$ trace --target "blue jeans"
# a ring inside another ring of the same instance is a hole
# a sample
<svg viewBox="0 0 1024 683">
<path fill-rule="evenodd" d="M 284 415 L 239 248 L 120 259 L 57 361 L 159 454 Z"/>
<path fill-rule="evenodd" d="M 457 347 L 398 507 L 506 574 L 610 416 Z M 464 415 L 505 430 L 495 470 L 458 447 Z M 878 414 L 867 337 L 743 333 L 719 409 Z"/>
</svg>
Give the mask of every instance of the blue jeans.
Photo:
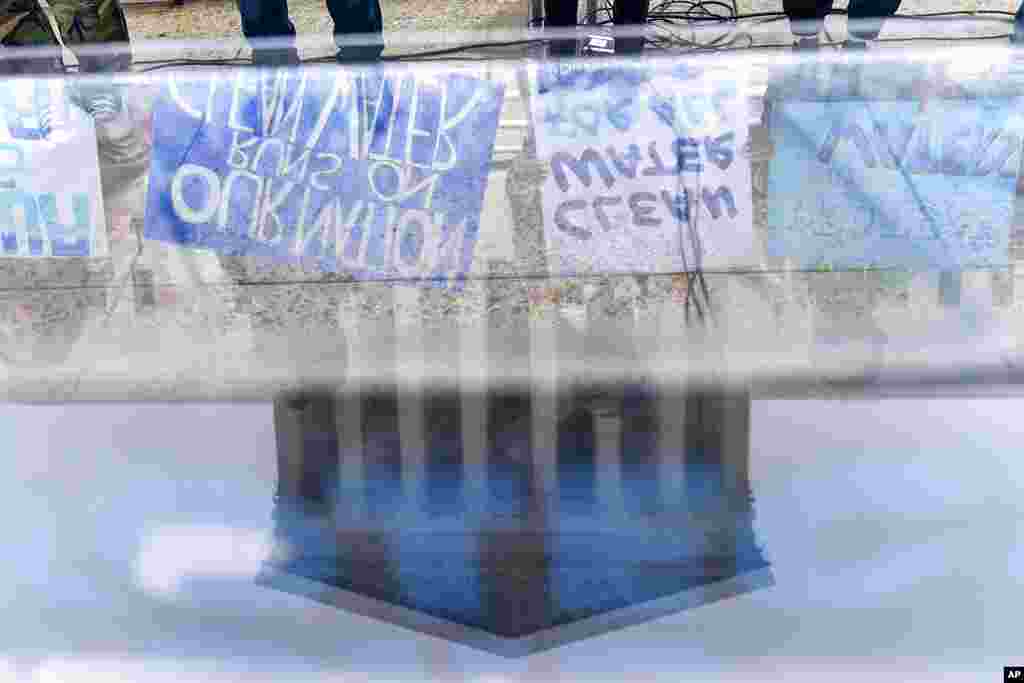
<svg viewBox="0 0 1024 683">
<path fill-rule="evenodd" d="M 865 40 L 874 40 L 881 31 L 883 19 L 896 13 L 902 0 L 850 0 L 848 14 L 851 24 L 850 32 L 855 37 Z M 794 27 L 794 33 L 803 37 L 817 35 L 822 29 L 825 17 L 832 8 L 833 0 L 783 0 L 783 9 L 790 21 L 798 21 L 803 25 Z"/>
<path fill-rule="evenodd" d="M 334 34 L 339 44 L 339 60 L 365 61 L 377 59 L 384 48 L 380 37 L 383 31 L 382 14 L 379 0 L 325 0 L 334 24 Z M 287 0 L 238 0 L 243 33 L 246 38 L 258 40 L 264 38 L 291 39 L 297 34 L 288 14 Z M 298 58 L 289 39 L 284 47 L 279 43 L 272 48 L 254 47 L 254 62 L 263 63 L 295 62 Z M 345 45 L 344 41 L 349 35 L 370 44 Z"/>
</svg>

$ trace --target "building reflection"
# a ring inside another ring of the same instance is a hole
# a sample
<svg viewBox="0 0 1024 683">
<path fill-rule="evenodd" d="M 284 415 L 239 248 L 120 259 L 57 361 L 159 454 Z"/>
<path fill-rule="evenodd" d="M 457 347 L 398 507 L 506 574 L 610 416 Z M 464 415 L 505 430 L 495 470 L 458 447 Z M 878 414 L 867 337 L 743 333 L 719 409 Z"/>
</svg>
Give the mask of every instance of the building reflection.
<svg viewBox="0 0 1024 683">
<path fill-rule="evenodd" d="M 296 392 L 275 401 L 279 477 L 276 523 L 281 550 L 275 568 L 312 580 L 513 639 L 597 614 L 697 588 L 767 567 L 754 538 L 748 469 L 750 397 L 742 392 L 635 384 L 579 387 L 547 394 L 534 388 L 466 391 L 457 388 L 426 391 L 410 398 L 396 388 L 380 387 L 350 394 L 313 389 Z M 558 405 L 555 430 L 539 429 L 537 405 Z M 482 420 L 467 421 L 467 405 L 483 404 Z M 419 436 L 403 432 L 402 424 L 422 424 Z M 408 420 L 403 410 L 419 411 L 420 420 Z M 342 425 L 355 426 L 356 434 L 345 433 Z M 554 453 L 553 467 L 543 453 Z"/>
</svg>

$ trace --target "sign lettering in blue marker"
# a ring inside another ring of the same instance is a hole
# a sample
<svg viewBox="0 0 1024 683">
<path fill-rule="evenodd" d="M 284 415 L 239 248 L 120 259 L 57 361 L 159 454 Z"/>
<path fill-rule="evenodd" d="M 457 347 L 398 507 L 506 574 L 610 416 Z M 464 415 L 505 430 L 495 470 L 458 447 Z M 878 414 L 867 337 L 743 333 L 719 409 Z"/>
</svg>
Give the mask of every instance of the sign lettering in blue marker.
<svg viewBox="0 0 1024 683">
<path fill-rule="evenodd" d="M 247 70 L 213 77 L 179 76 L 168 82 L 154 108 L 154 150 L 146 212 L 146 237 L 223 252 L 311 263 L 326 271 L 345 271 L 357 278 L 460 279 L 470 269 L 503 93 L 502 86 L 465 72 L 415 68 L 347 70 L 326 68 L 267 71 Z"/>
<path fill-rule="evenodd" d="M 671 60 L 648 59 L 639 64 L 575 63 L 541 64 L 533 68 L 534 94 L 530 99 L 539 155 L 549 170 L 543 189 L 545 234 L 549 249 L 549 268 L 561 275 L 595 272 L 656 273 L 749 267 L 756 263 L 752 225 L 750 164 L 742 154 L 748 139 L 746 108 L 734 73 L 690 69 Z"/>
<path fill-rule="evenodd" d="M 107 245 L 94 124 L 88 115 L 70 100 L 64 83 L 58 79 L 23 79 L 0 80 L 0 257 L 92 257 L 106 255 Z"/>
<path fill-rule="evenodd" d="M 1021 100 L 930 100 L 924 109 L 918 100 L 873 101 L 848 99 L 832 101 L 776 102 L 770 124 L 776 149 L 769 175 L 769 254 L 790 259 L 800 268 L 904 267 L 914 269 L 996 266 L 1006 265 L 1023 130 L 1013 120 Z"/>
</svg>

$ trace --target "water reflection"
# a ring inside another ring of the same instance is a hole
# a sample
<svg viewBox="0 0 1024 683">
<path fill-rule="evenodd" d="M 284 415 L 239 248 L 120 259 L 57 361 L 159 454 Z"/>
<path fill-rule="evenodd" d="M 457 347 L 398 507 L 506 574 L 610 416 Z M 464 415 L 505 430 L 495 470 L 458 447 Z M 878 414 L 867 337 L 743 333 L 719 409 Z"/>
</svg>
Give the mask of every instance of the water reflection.
<svg viewBox="0 0 1024 683">
<path fill-rule="evenodd" d="M 432 389 L 409 397 L 406 390 L 380 387 L 343 395 L 326 389 L 303 389 L 275 400 L 278 472 L 274 569 L 505 638 L 518 638 L 768 568 L 751 526 L 753 513 L 748 476 L 750 399 L 747 393 L 722 389 L 667 387 L 640 383 L 608 386 L 576 386 L 552 392 L 505 387 L 500 390 Z M 483 420 L 467 421 L 467 406 L 484 403 Z M 340 434 L 339 424 L 358 425 L 358 434 Z M 538 405 L 557 405 L 555 416 L 539 413 Z M 422 420 L 410 420 L 402 411 L 419 411 Z M 401 425 L 423 425 L 418 435 Z"/>
</svg>

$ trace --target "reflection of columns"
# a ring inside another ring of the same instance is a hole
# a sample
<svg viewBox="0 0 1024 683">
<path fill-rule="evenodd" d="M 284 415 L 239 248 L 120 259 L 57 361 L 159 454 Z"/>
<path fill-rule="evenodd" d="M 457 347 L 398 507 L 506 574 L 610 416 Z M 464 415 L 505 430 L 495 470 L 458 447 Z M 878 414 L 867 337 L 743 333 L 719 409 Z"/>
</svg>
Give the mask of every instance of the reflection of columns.
<svg viewBox="0 0 1024 683">
<path fill-rule="evenodd" d="M 339 453 L 335 395 L 328 389 L 304 388 L 299 391 L 290 392 L 273 400 L 278 469 L 275 510 L 277 540 L 288 545 L 288 559 L 303 571 L 330 571 L 320 563 L 336 554 L 336 546 L 333 534 L 334 506 L 337 496 Z"/>
<path fill-rule="evenodd" d="M 365 488 L 364 455 L 362 427 L 362 404 L 358 389 L 345 391 L 336 403 L 338 411 L 335 418 L 338 430 L 340 456 L 339 473 L 339 498 L 336 506 L 336 522 L 342 527 L 350 525 L 358 526 L 362 523 L 365 513 Z"/>
<path fill-rule="evenodd" d="M 423 389 L 423 380 L 425 372 L 423 320 L 421 306 L 421 288 L 416 285 L 394 284 L 393 289 L 395 299 L 396 369 L 396 382 L 398 386 L 399 434 L 403 462 L 402 475 L 403 503 L 407 510 L 419 512 L 422 508 L 426 453 L 425 407 Z"/>
<path fill-rule="evenodd" d="M 622 432 L 620 444 L 623 479 L 623 492 L 625 505 L 630 514 L 651 514 L 660 510 L 659 491 L 658 433 L 657 404 L 659 398 L 654 389 L 653 383 L 644 377 L 642 382 L 632 383 L 626 386 L 622 402 Z"/>
<path fill-rule="evenodd" d="M 750 394 L 745 391 L 728 391 L 719 398 L 721 421 L 721 450 L 723 467 L 724 493 L 732 503 L 744 503 L 749 491 L 750 413 L 751 403 Z"/>
<path fill-rule="evenodd" d="M 471 520 L 478 520 L 486 508 L 487 405 L 482 399 L 487 380 L 487 336 L 485 298 L 485 288 L 480 280 L 474 279 L 465 283 L 465 288 L 459 308 L 459 370 L 462 422 L 462 440 L 464 476 L 464 491 L 467 512 Z"/>
<path fill-rule="evenodd" d="M 458 380 L 459 363 L 455 360 L 458 356 L 461 338 L 453 293 L 447 290 L 435 287 L 423 287 L 420 296 L 422 307 L 422 358 L 428 359 L 430 376 L 429 386 L 424 403 L 425 414 L 424 430 L 426 445 L 424 466 L 423 501 L 430 514 L 453 515 L 463 513 L 464 464 L 462 404 Z"/>
<path fill-rule="evenodd" d="M 402 475 L 407 466 L 403 461 L 400 438 L 399 417 L 400 412 L 398 392 L 394 383 L 382 382 L 372 375 L 360 387 L 362 409 L 359 411 L 364 452 L 364 466 L 368 514 L 389 517 L 395 512 L 397 504 L 402 500 Z M 361 292 L 360 301 L 366 305 L 359 318 L 359 332 L 361 345 L 366 349 L 366 359 L 370 367 L 382 370 L 389 367 L 394 368 L 396 343 L 394 321 L 390 314 L 394 309 L 394 293 L 392 287 L 385 284 L 373 283 L 360 286 Z M 371 311 L 383 311 L 375 318 L 371 317 Z"/>
<path fill-rule="evenodd" d="M 532 433 L 530 395 L 521 391 L 522 379 L 529 372 L 531 338 L 526 285 L 521 279 L 507 277 L 514 270 L 508 262 L 490 260 L 486 284 L 487 348 L 500 365 L 503 376 L 489 383 L 484 394 L 488 406 L 487 423 L 488 443 L 486 463 L 490 503 L 498 510 L 519 516 L 528 512 L 534 482 L 531 441 Z"/>
<path fill-rule="evenodd" d="M 712 548 L 705 560 L 705 571 L 712 575 L 734 572 L 738 551 L 745 550 L 740 534 L 746 532 L 746 515 L 749 510 L 749 463 L 750 396 L 745 392 L 714 391 L 694 395 L 689 398 L 687 404 L 686 427 L 691 432 L 687 437 L 689 462 L 698 467 L 704 488 L 701 492 L 691 486 L 690 491 L 694 493 L 691 510 L 698 520 L 705 520 L 709 527 Z"/>
<path fill-rule="evenodd" d="M 557 289 L 549 285 L 535 287 L 531 293 L 533 300 L 531 304 L 530 336 L 531 368 L 532 446 L 535 475 L 534 487 L 539 503 L 550 514 L 557 514 L 556 504 L 557 498 L 558 386 L 558 308 Z"/>
<path fill-rule="evenodd" d="M 615 407 L 609 407 L 605 410 L 597 409 L 593 411 L 595 441 L 596 441 L 596 483 L 598 499 L 601 507 L 600 512 L 614 518 L 620 518 L 624 515 L 623 486 L 621 452 L 623 420 L 620 412 Z"/>
<path fill-rule="evenodd" d="M 656 421 L 658 433 L 656 443 L 656 466 L 662 504 L 671 509 L 685 503 L 685 483 L 686 443 L 685 420 L 686 399 L 682 389 L 674 384 L 665 383 L 656 387 Z"/>
<path fill-rule="evenodd" d="M 360 394 L 360 381 L 356 379 L 347 381 L 344 393 L 340 396 L 336 404 L 338 411 L 335 419 L 338 431 L 340 455 L 339 474 L 339 496 L 336 512 L 336 518 L 339 526 L 360 525 L 365 515 L 365 482 L 362 422 L 362 404 Z M 361 314 L 359 304 L 359 285 L 353 284 L 342 287 L 339 325 L 349 344 L 349 376 L 353 375 L 353 369 L 366 367 L 366 361 L 358 321 Z"/>
<path fill-rule="evenodd" d="M 423 509 L 428 516 L 438 515 L 451 517 L 463 513 L 463 459 L 461 397 L 456 388 L 443 387 L 427 393 L 424 401 L 426 442 L 425 459 L 423 470 Z"/>
<path fill-rule="evenodd" d="M 300 496 L 299 484 L 302 474 L 302 425 L 286 399 L 279 398 L 274 400 L 273 406 L 277 464 L 277 479 L 276 494 L 280 499 L 295 500 Z"/>
</svg>

